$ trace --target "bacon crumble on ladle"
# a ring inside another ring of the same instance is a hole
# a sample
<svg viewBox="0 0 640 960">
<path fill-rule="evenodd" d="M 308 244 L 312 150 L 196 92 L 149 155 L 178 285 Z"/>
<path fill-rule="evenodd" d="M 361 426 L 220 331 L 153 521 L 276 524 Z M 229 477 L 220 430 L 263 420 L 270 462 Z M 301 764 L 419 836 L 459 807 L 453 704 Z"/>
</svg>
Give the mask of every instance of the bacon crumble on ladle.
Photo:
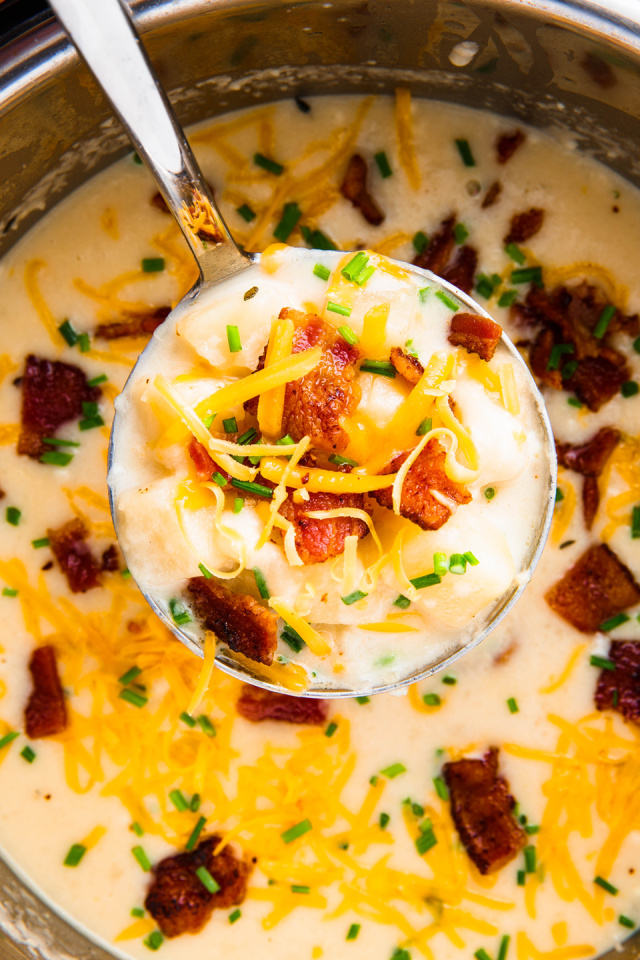
<svg viewBox="0 0 640 960">
<path fill-rule="evenodd" d="M 67 713 L 64 695 L 58 672 L 55 650 L 50 644 L 34 649 L 29 664 L 29 669 L 32 676 L 34 688 L 28 699 L 25 711 L 25 730 L 28 737 L 34 739 L 57 735 L 63 732 L 67 725 Z"/>
</svg>

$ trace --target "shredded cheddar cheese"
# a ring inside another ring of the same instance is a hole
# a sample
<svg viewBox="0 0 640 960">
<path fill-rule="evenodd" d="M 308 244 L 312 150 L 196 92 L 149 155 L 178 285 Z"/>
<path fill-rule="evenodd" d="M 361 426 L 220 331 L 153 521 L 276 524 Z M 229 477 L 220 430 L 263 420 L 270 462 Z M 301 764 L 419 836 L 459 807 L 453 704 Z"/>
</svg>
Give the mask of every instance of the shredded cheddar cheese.
<svg viewBox="0 0 640 960">
<path fill-rule="evenodd" d="M 317 631 L 292 608 L 284 601 L 277 597 L 270 597 L 269 604 L 280 617 L 299 634 L 315 655 L 320 656 L 325 656 L 330 652 L 331 648 L 327 640 L 320 635 Z"/>
<path fill-rule="evenodd" d="M 286 384 L 282 384 L 269 391 L 262 392 L 259 398 L 257 415 L 258 423 L 261 432 L 268 437 L 280 436 L 284 405 Z M 283 360 L 291 355 L 294 330 L 294 326 L 291 320 L 284 319 L 273 321 L 264 365 L 265 369 L 277 362 Z"/>
<path fill-rule="evenodd" d="M 396 88 L 396 99 L 395 120 L 399 159 L 412 189 L 417 190 L 420 185 L 420 175 L 415 150 L 413 134 L 413 126 L 411 114 L 411 92 L 405 88 Z"/>
</svg>

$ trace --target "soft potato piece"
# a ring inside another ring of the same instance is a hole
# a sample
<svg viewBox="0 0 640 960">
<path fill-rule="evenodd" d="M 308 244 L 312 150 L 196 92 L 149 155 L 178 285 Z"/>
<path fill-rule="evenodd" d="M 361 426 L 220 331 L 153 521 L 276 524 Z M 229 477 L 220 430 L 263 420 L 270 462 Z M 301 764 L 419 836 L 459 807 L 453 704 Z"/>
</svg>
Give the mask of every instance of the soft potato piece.
<svg viewBox="0 0 640 960">
<path fill-rule="evenodd" d="M 473 381 L 459 381 L 456 385 L 453 395 L 456 405 L 456 414 L 466 428 L 471 434 L 479 455 L 481 472 L 480 480 L 483 485 L 487 483 L 511 480 L 520 474 L 526 463 L 526 445 L 515 438 L 523 430 L 518 419 L 504 409 L 501 404 L 492 401 L 480 384 Z"/>
</svg>

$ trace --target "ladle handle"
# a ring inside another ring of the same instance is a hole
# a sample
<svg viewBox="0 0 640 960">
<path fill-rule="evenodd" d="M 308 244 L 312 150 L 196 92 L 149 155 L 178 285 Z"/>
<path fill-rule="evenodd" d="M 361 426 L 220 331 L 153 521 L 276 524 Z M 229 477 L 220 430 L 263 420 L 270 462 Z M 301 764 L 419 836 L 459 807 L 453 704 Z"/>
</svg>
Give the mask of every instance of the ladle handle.
<svg viewBox="0 0 640 960">
<path fill-rule="evenodd" d="M 51 0 L 51 7 L 107 97 L 133 143 L 140 158 L 146 163 L 179 225 L 197 261 L 203 281 L 214 282 L 232 274 L 248 265 L 251 261 L 236 245 L 217 207 L 165 93 L 155 74 L 145 51 L 135 31 L 126 4 L 117 0 Z"/>
</svg>

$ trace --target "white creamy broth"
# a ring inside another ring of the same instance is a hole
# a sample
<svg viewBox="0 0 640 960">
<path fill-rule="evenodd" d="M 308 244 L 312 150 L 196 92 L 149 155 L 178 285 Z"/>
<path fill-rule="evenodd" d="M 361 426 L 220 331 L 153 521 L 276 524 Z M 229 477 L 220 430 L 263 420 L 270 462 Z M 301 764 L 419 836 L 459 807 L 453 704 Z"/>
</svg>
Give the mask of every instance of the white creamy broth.
<svg viewBox="0 0 640 960">
<path fill-rule="evenodd" d="M 609 642 L 603 634 L 583 635 L 552 613 L 543 596 L 590 544 L 604 537 L 637 577 L 640 573 L 639 541 L 630 539 L 629 506 L 615 510 L 609 500 L 633 486 L 634 446 L 626 442 L 628 470 L 612 469 L 602 476 L 602 505 L 590 534 L 584 528 L 580 507 L 581 478 L 565 470 L 552 535 L 531 584 L 496 632 L 449 671 L 455 685 L 437 675 L 405 696 L 333 703 L 328 713 L 338 730 L 249 723 L 234 715 L 240 684 L 217 673 L 200 709 L 217 727 L 215 739 L 181 722 L 200 664 L 158 625 L 133 587 L 120 573 L 104 575 L 103 588 L 72 596 L 57 566 L 42 572 L 52 553 L 31 544 L 81 511 L 91 525 L 90 546 L 97 556 L 113 539 L 108 514 L 90 491 L 105 499 L 107 428 L 79 431 L 75 421 L 60 428 L 57 435 L 81 443 L 68 467 L 46 466 L 14 452 L 21 393 L 13 384 L 28 352 L 78 365 L 92 378 L 106 372 L 109 382 L 99 409 L 108 424 L 112 402 L 144 341 L 92 341 L 89 354 L 53 342 L 24 280 L 28 265 L 56 325 L 68 317 L 79 333 L 122 318 L 122 303 L 161 307 L 177 301 L 193 278 L 192 266 L 167 216 L 147 202 L 156 190 L 143 169 L 126 160 L 100 175 L 51 212 L 0 264 L 5 379 L 0 390 L 0 485 L 6 494 L 1 505 L 20 509 L 19 525 L 3 524 L 0 578 L 19 595 L 0 597 L 4 619 L 0 716 L 7 730 L 24 730 L 24 706 L 31 686 L 27 665 L 33 646 L 46 639 L 56 647 L 73 723 L 58 739 L 32 741 L 33 763 L 20 756 L 27 742 L 23 734 L 0 753 L 0 840 L 6 854 L 40 891 L 110 949 L 135 958 L 149 955 L 143 940 L 156 926 L 146 917 L 131 939 L 114 939 L 136 921 L 129 911 L 142 905 L 149 881 L 130 852 L 141 844 L 152 863 L 183 848 L 201 812 L 207 819 L 206 832 L 226 832 L 245 822 L 239 845 L 259 859 L 239 921 L 229 924 L 230 910 L 216 911 L 199 935 L 164 941 L 160 952 L 168 957 L 244 956 L 249 952 L 280 960 L 308 957 L 388 958 L 402 945 L 411 956 L 468 957 L 481 947 L 495 958 L 502 935 L 511 935 L 508 958 L 531 956 L 526 940 L 551 959 L 596 955 L 628 934 L 618 916 L 640 920 L 634 777 L 639 752 L 634 728 L 615 714 L 595 714 L 593 697 L 598 671 L 588 664 L 591 653 L 606 657 Z M 248 159 L 271 142 L 280 162 L 291 163 L 311 144 L 337 145 L 340 128 L 353 133 L 353 145 L 368 159 L 384 148 L 394 175 L 382 180 L 371 163 L 368 185 L 387 218 L 374 229 L 337 192 L 347 155 L 335 167 L 311 222 L 344 249 L 380 247 L 395 259 L 412 259 L 415 231 L 432 234 L 453 211 L 478 250 L 480 272 L 510 275 L 503 240 L 513 215 L 534 206 L 545 209 L 544 227 L 525 247 L 530 261 L 548 269 L 583 263 L 598 265 L 594 279 L 611 277 L 627 313 L 640 309 L 636 264 L 640 218 L 640 199 L 631 186 L 551 137 L 527 130 L 527 140 L 504 167 L 495 161 L 494 141 L 514 124 L 498 117 L 424 101 L 413 102 L 413 132 L 421 185 L 411 188 L 399 156 L 392 99 L 373 99 L 357 133 L 353 127 L 362 98 L 317 98 L 304 116 L 289 102 L 202 126 L 192 138 L 200 161 L 239 240 L 257 250 L 269 244 L 277 213 L 259 234 L 234 211 L 245 202 L 261 213 L 274 185 L 227 161 L 229 144 Z M 500 769 L 529 824 L 542 827 L 529 838 L 545 870 L 532 907 L 534 877 L 517 886 L 522 854 L 487 881 L 480 878 L 460 849 L 433 781 L 445 760 L 482 755 L 491 744 L 500 748 Z M 630 438 L 640 434 L 640 401 L 617 396 L 594 414 L 567 404 L 567 392 L 545 392 L 557 438 L 577 444 L 603 426 L 616 425 Z M 403 817 L 405 798 L 431 809 L 438 844 L 421 859 Z M 587 761 L 583 740 L 574 765 L 555 757 L 574 753 L 575 730 L 603 730 L 606 721 L 628 745 L 603 738 L 614 763 Z M 573 888 L 560 884 L 565 814 L 556 812 L 561 771 L 567 772 L 570 819 L 566 842 L 579 877 Z M 117 679 L 136 663 L 150 702 L 139 709 L 120 700 Z M 610 830 L 620 831 L 621 845 L 604 877 L 620 891 L 614 898 L 592 883 Z M 69 847 L 90 837 L 97 826 L 107 829 L 75 869 L 62 865 Z M 166 797 L 174 787 L 203 798 L 199 813 L 177 813 Z M 487 308 L 515 341 L 525 336 L 493 298 Z M 279 834 L 308 817 L 314 830 L 291 845 L 283 845 Z M 357 820 L 374 774 L 380 777 L 365 829 Z M 142 258 L 165 256 L 167 269 L 153 275 L 137 273 Z M 467 138 L 478 166 L 463 167 L 454 139 Z M 482 210 L 484 190 L 498 178 L 503 188 L 498 203 Z M 635 610 L 630 621 L 612 632 L 614 639 L 639 637 Z M 620 335 L 620 345 L 636 377 L 640 364 L 629 339 Z M 275 803 L 273 822 L 251 823 L 251 816 Z M 294 909 L 274 924 L 267 920 L 277 902 Z M 372 869 L 382 859 L 409 879 Z M 379 773 L 394 763 L 407 769 L 392 780 Z M 222 144 L 219 124 L 238 119 Z M 290 894 L 290 884 L 310 885 L 311 894 Z M 441 706 L 424 706 L 422 695 L 439 695 Z M 362 924 L 356 941 L 345 940 L 352 923 Z M 382 812 L 391 817 L 384 832 L 376 825 Z M 483 191 L 473 197 L 466 188 L 475 179 Z M 144 826 L 140 839 L 129 829 L 134 820 Z M 614 775 L 617 808 L 607 786 Z M 591 823 L 577 822 L 586 809 Z"/>
</svg>

